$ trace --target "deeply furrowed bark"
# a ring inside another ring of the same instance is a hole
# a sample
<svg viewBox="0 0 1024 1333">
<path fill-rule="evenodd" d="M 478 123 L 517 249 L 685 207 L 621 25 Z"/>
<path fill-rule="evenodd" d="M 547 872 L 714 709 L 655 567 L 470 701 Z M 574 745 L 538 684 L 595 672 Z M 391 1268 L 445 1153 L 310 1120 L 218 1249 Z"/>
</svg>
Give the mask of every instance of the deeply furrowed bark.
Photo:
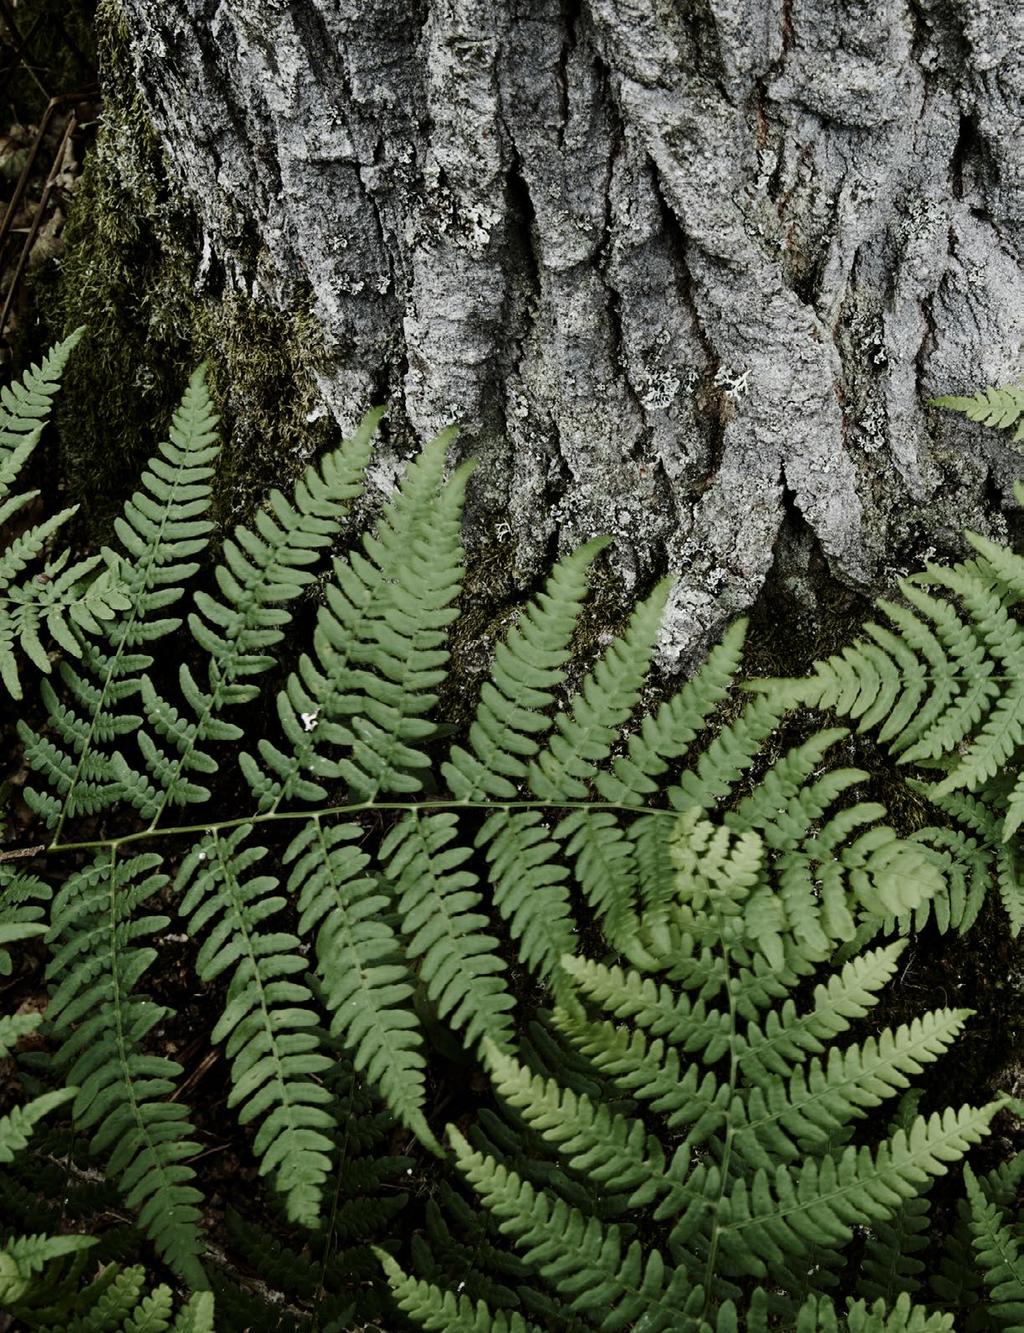
<svg viewBox="0 0 1024 1333">
<path fill-rule="evenodd" d="M 681 573 L 662 642 L 666 661 L 688 662 L 729 617 L 752 605 L 797 510 L 836 579 L 873 591 L 967 524 L 998 531 L 993 501 L 1018 470 L 1006 438 L 931 413 L 926 397 L 1017 377 L 1024 331 L 1024 14 L 1015 0 L 454 0 L 366 0 L 120 0 L 142 93 L 205 240 L 199 278 L 216 255 L 233 287 L 287 309 L 299 283 L 311 285 L 327 351 L 318 375 L 326 405 L 349 428 L 371 402 L 388 401 L 398 431 L 376 478 L 386 488 L 403 446 L 455 420 L 464 426 L 464 450 L 481 458 L 470 513 L 512 536 L 524 580 L 550 556 L 601 530 L 616 534 L 614 561 L 628 583 L 667 567 Z"/>
</svg>

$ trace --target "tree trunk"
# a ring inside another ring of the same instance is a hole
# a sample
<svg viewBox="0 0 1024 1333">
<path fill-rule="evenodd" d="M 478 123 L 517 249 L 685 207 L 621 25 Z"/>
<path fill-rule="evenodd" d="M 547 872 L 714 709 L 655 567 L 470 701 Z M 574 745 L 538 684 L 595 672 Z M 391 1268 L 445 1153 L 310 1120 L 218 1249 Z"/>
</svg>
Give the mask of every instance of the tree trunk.
<svg viewBox="0 0 1024 1333">
<path fill-rule="evenodd" d="M 1012 0 L 364 0 L 119 0 L 137 78 L 175 178 L 201 221 L 198 277 L 288 309 L 309 286 L 326 347 L 316 378 L 336 421 L 349 428 L 372 401 L 390 404 L 393 454 L 376 473 L 385 489 L 401 455 L 450 421 L 464 426 L 464 451 L 481 459 L 471 506 L 475 532 L 511 536 L 522 579 L 596 531 L 614 533 L 616 568 L 630 584 L 666 567 L 681 574 L 663 641 L 666 660 L 689 661 L 728 618 L 752 605 L 780 551 L 784 576 L 798 582 L 814 550 L 841 583 L 879 590 L 934 549 L 949 550 L 963 524 L 999 532 L 998 506 L 1018 463 L 1006 438 L 928 410 L 926 397 L 1016 377 L 1024 331 L 1024 11 Z"/>
</svg>

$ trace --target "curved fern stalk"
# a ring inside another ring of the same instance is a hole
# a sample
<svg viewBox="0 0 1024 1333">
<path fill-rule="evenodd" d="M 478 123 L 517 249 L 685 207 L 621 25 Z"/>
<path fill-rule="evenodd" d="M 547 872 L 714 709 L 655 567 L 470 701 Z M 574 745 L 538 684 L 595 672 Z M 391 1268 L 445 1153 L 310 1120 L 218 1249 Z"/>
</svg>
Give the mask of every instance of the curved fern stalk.
<svg viewBox="0 0 1024 1333">
<path fill-rule="evenodd" d="M 242 755 L 242 769 L 265 809 L 275 810 L 287 800 L 321 801 L 327 794 L 318 779 L 345 781 L 353 798 L 371 804 L 380 792 L 414 793 L 422 789 L 421 774 L 431 763 L 422 748 L 437 730 L 424 716 L 436 703 L 435 687 L 443 681 L 448 657 L 446 628 L 458 615 L 453 606 L 462 581 L 461 513 L 469 467 L 461 467 L 443 484 L 447 446 L 455 432 L 447 431 L 428 444 L 408 467 L 397 492 L 382 515 L 375 534 L 363 536 L 362 549 L 334 562 L 334 577 L 328 585 L 314 635 L 315 660 L 304 654 L 278 698 L 278 714 L 290 753 L 263 739 L 258 747 L 267 772 L 249 755 Z"/>
<path fill-rule="evenodd" d="M 205 837 L 184 858 L 174 887 L 184 894 L 180 908 L 191 937 L 207 934 L 194 964 L 199 978 L 209 982 L 233 967 L 224 1010 L 211 1035 L 213 1042 L 225 1041 L 225 1053 L 232 1062 L 229 1106 L 239 1106 L 239 1123 L 262 1119 L 253 1144 L 263 1174 L 272 1173 L 292 1221 L 311 1228 L 317 1226 L 324 1184 L 329 1173 L 334 1121 L 328 1109 L 332 1094 L 317 1080 L 333 1063 L 321 1050 L 311 992 L 304 983 L 290 979 L 308 969 L 297 937 L 289 932 L 264 930 L 263 924 L 287 905 L 274 876 L 249 874 L 265 856 L 266 848 L 244 845 L 253 827 L 247 824 L 224 836 L 214 831 Z"/>
<path fill-rule="evenodd" d="M 196 1175 L 186 1160 L 202 1150 L 193 1139 L 186 1106 L 166 1100 L 183 1070 L 176 1061 L 146 1053 L 145 1038 L 171 1011 L 132 992 L 157 956 L 156 950 L 137 943 L 167 926 L 167 916 L 138 914 L 141 907 L 168 881 L 156 871 L 161 859 L 150 853 L 119 862 L 115 848 L 106 850 L 64 884 L 54 900 L 49 940 L 53 957 L 47 973 L 56 984 L 46 1016 L 62 1043 L 55 1060 L 78 1090 L 71 1112 L 79 1128 L 93 1131 L 91 1146 L 96 1154 L 109 1153 L 107 1172 L 118 1180 L 128 1206 L 139 1211 L 139 1221 L 163 1259 L 195 1289 L 207 1286 L 199 1258 L 203 1248 L 199 1227 L 201 1194 L 192 1183 Z"/>
<path fill-rule="evenodd" d="M 1017 384 L 998 387 L 990 386 L 971 396 L 945 395 L 929 399 L 929 405 L 948 409 L 964 414 L 969 420 L 999 429 L 1016 429 L 1013 438 L 1014 442 L 1024 442 L 1024 385 Z"/>
<path fill-rule="evenodd" d="M 316 930 L 317 969 L 323 983 L 323 1000 L 331 1016 L 331 1031 L 351 1054 L 354 1066 L 377 1088 L 384 1103 L 421 1141 L 436 1152 L 440 1148 L 422 1113 L 425 1100 L 424 1038 L 412 1004 L 414 984 L 402 954 L 400 941 L 388 918 L 393 899 L 366 870 L 370 858 L 352 844 L 364 836 L 357 824 L 328 825 L 316 818 L 308 822 L 290 844 L 283 860 L 295 863 L 286 888 L 289 899 L 298 901 L 300 937 L 307 938 Z"/>
<path fill-rule="evenodd" d="M 124 758 L 108 749 L 120 738 L 137 732 L 142 718 L 123 709 L 126 702 L 141 692 L 153 659 L 147 649 L 180 626 L 180 619 L 158 616 L 181 598 L 185 581 L 199 568 L 193 558 L 205 548 L 213 525 L 204 516 L 209 508 L 212 464 L 217 455 L 216 422 L 205 383 L 205 367 L 194 373 L 173 421 L 168 438 L 150 460 L 137 489 L 114 526 L 128 556 L 120 567 L 130 608 L 106 629 L 107 649 L 89 640 L 82 643 L 82 671 L 65 662 L 59 674 L 73 701 L 64 705 L 48 682 L 43 681 L 43 699 L 58 740 L 48 740 L 21 721 L 18 726 L 28 763 L 53 791 L 26 788 L 25 801 L 53 830 L 56 843 L 68 818 L 106 809 L 119 800 L 138 801 Z"/>
<path fill-rule="evenodd" d="M 39 670 L 48 675 L 52 666 L 40 635 L 44 630 L 66 651 L 78 657 L 82 651 L 71 625 L 91 633 L 100 633 L 101 623 L 128 607 L 113 567 L 101 570 L 105 558 L 100 554 L 69 564 L 70 554 L 67 549 L 47 561 L 41 571 L 17 581 L 41 555 L 54 536 L 78 510 L 74 505 L 40 523 L 28 525 L 0 555 L 0 678 L 11 697 L 21 700 L 22 691 L 15 648 L 19 647 Z M 80 329 L 52 348 L 40 365 L 33 365 L 18 382 L 0 389 L 0 529 L 39 495 L 38 489 L 11 495 L 12 488 L 42 435 L 65 365 L 85 330 Z"/>
<path fill-rule="evenodd" d="M 271 491 L 267 508 L 257 513 L 252 529 L 240 525 L 224 545 L 223 559 L 214 572 L 221 599 L 198 590 L 188 622 L 192 635 L 209 656 L 206 686 L 199 685 L 185 663 L 179 670 L 179 685 L 188 710 L 184 715 L 160 696 L 148 677 L 143 680 L 142 699 L 147 721 L 161 741 L 142 730 L 138 739 L 152 784 L 135 774 L 132 787 L 147 790 L 144 812 L 155 828 L 167 808 L 205 800 L 209 791 L 189 775 L 215 773 L 217 763 L 203 748 L 204 742 L 240 740 L 242 729 L 221 719 L 223 708 L 253 700 L 260 690 L 250 680 L 275 664 L 270 651 L 279 644 L 292 617 L 288 606 L 315 580 L 310 568 L 339 535 L 353 502 L 361 493 L 373 439 L 384 409 L 368 412 L 351 438 L 309 468 L 296 483 L 290 501 L 278 490 Z"/>
</svg>

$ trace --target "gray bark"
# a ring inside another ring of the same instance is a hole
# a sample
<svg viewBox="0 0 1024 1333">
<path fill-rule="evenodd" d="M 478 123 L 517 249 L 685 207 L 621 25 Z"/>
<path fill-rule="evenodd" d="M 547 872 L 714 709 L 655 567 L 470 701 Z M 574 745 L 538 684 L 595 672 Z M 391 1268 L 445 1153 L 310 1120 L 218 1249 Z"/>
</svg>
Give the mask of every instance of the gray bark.
<svg viewBox="0 0 1024 1333">
<path fill-rule="evenodd" d="M 473 494 L 474 518 L 512 536 L 524 580 L 595 531 L 614 533 L 616 566 L 629 583 L 668 567 L 681 575 L 662 645 L 668 660 L 684 661 L 757 596 L 779 548 L 796 567 L 814 544 L 835 577 L 856 588 L 879 589 L 937 545 L 946 550 L 963 524 L 999 531 L 998 503 L 1018 465 L 1006 439 L 926 409 L 926 397 L 1017 377 L 1024 330 L 1024 10 L 1010 0 L 430 0 L 120 0 L 145 101 L 205 237 L 196 282 L 224 281 L 287 309 L 310 290 L 326 347 L 318 377 L 326 405 L 345 429 L 374 401 L 389 401 L 397 434 L 376 478 L 386 489 L 403 450 L 454 420 L 465 428 L 465 451 L 484 459 Z"/>
</svg>

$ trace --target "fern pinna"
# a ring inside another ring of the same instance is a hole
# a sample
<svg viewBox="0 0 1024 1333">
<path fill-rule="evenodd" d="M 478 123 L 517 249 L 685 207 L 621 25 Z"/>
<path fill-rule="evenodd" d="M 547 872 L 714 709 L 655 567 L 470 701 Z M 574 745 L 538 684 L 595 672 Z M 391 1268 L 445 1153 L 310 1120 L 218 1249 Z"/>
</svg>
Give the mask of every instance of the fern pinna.
<svg viewBox="0 0 1024 1333">
<path fill-rule="evenodd" d="M 217 420 L 200 369 L 119 521 L 106 566 L 123 571 L 124 613 L 74 632 L 77 653 L 40 687 L 46 720 L 18 726 L 29 771 L 24 800 L 47 830 L 45 873 L 0 872 L 0 947 L 46 933 L 53 1070 L 76 1089 L 66 1105 L 166 1269 L 197 1291 L 210 1285 L 249 1321 L 253 1302 L 209 1266 L 199 1159 L 204 1148 L 179 1061 L 157 1051 L 172 1005 L 148 997 L 160 940 L 181 920 L 195 983 L 218 1009 L 208 1036 L 227 1066 L 226 1100 L 290 1227 L 340 1235 L 337 1185 L 349 1096 L 336 1085 L 341 1063 L 431 1155 L 445 1152 L 428 1090 L 437 1045 L 488 1067 L 516 1123 L 492 1130 L 517 1166 L 459 1142 L 459 1158 L 475 1188 L 506 1170 L 497 1225 L 526 1239 L 520 1186 L 552 1176 L 529 1156 L 547 1131 L 529 1119 L 520 1084 L 542 1118 L 591 1117 L 578 1131 L 593 1138 L 594 1183 L 655 1212 L 668 1246 L 645 1255 L 612 1214 L 582 1223 L 589 1194 L 564 1171 L 548 1217 L 567 1223 L 597 1268 L 558 1268 L 566 1283 L 531 1286 L 523 1273 L 549 1274 L 528 1239 L 525 1262 L 501 1260 L 542 1320 L 564 1328 L 593 1327 L 595 1304 L 576 1306 L 576 1287 L 594 1280 L 621 1328 L 633 1321 L 735 1319 L 754 1278 L 771 1279 L 744 1317 L 820 1320 L 823 1327 L 943 1327 L 872 1278 L 846 1312 L 829 1304 L 826 1276 L 859 1218 L 909 1233 L 922 1215 L 913 1185 L 980 1136 L 994 1108 L 895 1128 L 887 1149 L 846 1149 L 847 1124 L 949 1044 L 964 1016 L 948 1012 L 813 1067 L 804 1088 L 799 1064 L 864 1014 L 893 967 L 891 945 L 845 967 L 809 1016 L 789 997 L 842 941 L 851 955 L 883 927 L 934 910 L 962 923 L 977 899 L 985 853 L 936 829 L 898 838 L 878 803 L 859 798 L 864 771 L 828 763 L 845 731 L 831 726 L 787 747 L 780 740 L 787 699 L 757 697 L 718 720 L 740 666 L 745 626 L 736 624 L 694 678 L 648 713 L 641 704 L 669 583 L 654 588 L 569 690 L 573 652 L 599 539 L 562 558 L 496 650 L 466 733 L 449 743 L 437 711 L 464 574 L 460 521 L 470 467 L 449 467 L 450 432 L 421 449 L 369 532 L 320 569 L 362 487 L 379 412 L 224 540 L 220 560 L 206 571 Z M 585 1093 L 541 1077 L 522 1039 L 525 1022 L 551 1002 L 558 1020 L 530 1049 L 553 1042 Z M 813 1224 L 831 1173 L 854 1202 L 825 1211 L 819 1258 L 799 1246 L 809 1222 L 777 1222 L 793 1198 Z M 418 1319 L 487 1319 L 452 1294 L 413 1300 L 397 1285 L 398 1301 Z M 242 723 L 257 726 L 261 676 L 276 682 L 269 733 L 246 741 Z M 585 963 L 575 951 L 581 934 L 602 936 L 616 964 Z M 309 642 L 281 661 L 298 606 L 314 622 Z M 645 1098 L 672 1121 L 664 1144 L 636 1118 Z M 787 1164 L 807 1145 L 823 1149 L 806 1177 Z M 636 1026 L 629 1039 L 592 1016 L 600 1007 Z M 582 1242 L 616 1226 L 604 1260 Z M 346 1293 L 338 1289 L 329 1327 L 342 1330 Z M 351 1309 L 380 1311 L 353 1289 Z"/>
</svg>

